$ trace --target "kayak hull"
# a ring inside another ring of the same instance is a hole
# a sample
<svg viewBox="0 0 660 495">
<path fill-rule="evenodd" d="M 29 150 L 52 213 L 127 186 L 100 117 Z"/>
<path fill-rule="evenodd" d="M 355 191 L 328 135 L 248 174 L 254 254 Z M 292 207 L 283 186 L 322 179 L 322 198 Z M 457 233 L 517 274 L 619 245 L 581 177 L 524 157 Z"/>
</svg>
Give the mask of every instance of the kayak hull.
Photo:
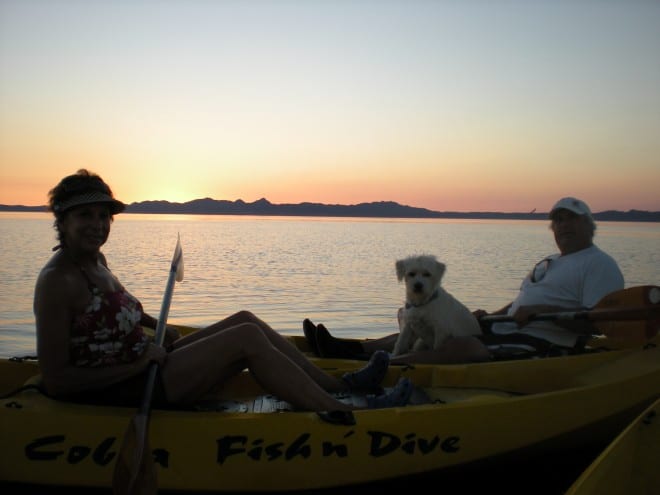
<svg viewBox="0 0 660 495">
<path fill-rule="evenodd" d="M 605 493 L 612 495 L 651 495 L 660 493 L 660 471 L 657 466 L 660 458 L 660 399 L 644 411 L 619 434 L 611 444 L 595 459 L 572 485 L 566 493 L 568 495 L 599 495 Z"/>
<path fill-rule="evenodd" d="M 226 409 L 185 411 L 152 410 L 148 439 L 157 465 L 158 484 L 161 489 L 195 491 L 284 491 L 329 488 L 384 480 L 447 469 L 505 455 L 537 449 L 569 449 L 590 441 L 610 439 L 660 395 L 660 348 L 651 347 L 554 358 L 459 365 L 425 365 L 390 368 L 384 384 L 391 387 L 402 375 L 410 378 L 427 401 L 406 407 L 376 410 L 356 410 L 337 425 L 312 412 L 282 411 L 270 414 L 251 412 L 248 405 L 265 395 L 246 372 L 229 381 L 217 403 Z M 49 399 L 33 388 L 0 399 L 1 433 L 0 477 L 3 481 L 73 486 L 110 487 L 117 452 L 135 409 L 75 404 Z M 0 360 L 1 389 L 4 396 L 39 371 L 36 363 Z M 338 360 L 316 361 L 331 373 L 340 373 L 360 363 Z"/>
</svg>

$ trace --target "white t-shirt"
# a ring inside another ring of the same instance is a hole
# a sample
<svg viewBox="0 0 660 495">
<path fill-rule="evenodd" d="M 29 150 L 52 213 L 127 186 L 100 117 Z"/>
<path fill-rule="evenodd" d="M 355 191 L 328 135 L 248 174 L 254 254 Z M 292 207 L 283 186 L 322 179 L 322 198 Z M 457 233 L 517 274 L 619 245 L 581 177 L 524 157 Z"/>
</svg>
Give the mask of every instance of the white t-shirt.
<svg viewBox="0 0 660 495">
<path fill-rule="evenodd" d="M 593 308 L 606 294 L 625 288 L 623 276 L 615 260 L 593 244 L 588 248 L 563 256 L 557 254 L 547 257 L 545 274 L 540 278 L 541 270 L 537 270 L 537 281 L 532 281 L 532 270 L 523 281 L 518 295 L 508 310 L 508 315 L 513 315 L 519 306 L 538 305 L 548 305 L 561 307 L 572 310 Z M 519 329 L 514 322 L 501 322 L 493 324 L 492 331 L 497 334 L 514 333 L 525 333 L 565 347 L 574 347 L 578 335 L 557 325 L 550 321 L 533 321 Z"/>
</svg>

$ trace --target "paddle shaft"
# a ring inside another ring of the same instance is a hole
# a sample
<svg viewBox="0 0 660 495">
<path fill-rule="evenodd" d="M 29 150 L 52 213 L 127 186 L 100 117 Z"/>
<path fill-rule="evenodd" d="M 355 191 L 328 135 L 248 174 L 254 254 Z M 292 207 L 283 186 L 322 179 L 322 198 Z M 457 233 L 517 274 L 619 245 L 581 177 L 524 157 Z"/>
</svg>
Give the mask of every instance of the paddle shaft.
<svg viewBox="0 0 660 495">
<path fill-rule="evenodd" d="M 613 292 L 602 298 L 600 302 L 591 310 L 565 311 L 550 313 L 540 313 L 529 316 L 528 321 L 540 320 L 555 321 L 587 320 L 592 322 L 595 329 L 602 334 L 610 338 L 629 342 L 642 343 L 655 337 L 660 330 L 660 287 L 651 285 L 632 287 Z M 491 322 L 516 321 L 511 315 L 485 315 L 479 319 L 484 322 Z"/>
<path fill-rule="evenodd" d="M 644 320 L 660 316 L 660 307 L 636 307 L 632 308 L 606 309 L 600 309 L 573 311 L 534 314 L 530 316 L 529 321 L 538 320 L 538 321 L 567 320 L 615 321 Z M 479 319 L 485 322 L 510 322 L 515 321 L 514 317 L 509 315 L 485 315 Z"/>
<path fill-rule="evenodd" d="M 169 313 L 177 271 L 178 261 L 176 264 L 173 262 L 168 278 L 155 333 L 154 342 L 157 346 L 162 347 L 164 340 L 167 320 Z M 151 407 L 152 397 L 159 365 L 157 362 L 152 362 L 149 366 L 147 378 L 142 402 L 138 414 L 144 414 L 148 415 Z"/>
<path fill-rule="evenodd" d="M 180 280 L 179 267 L 182 260 L 182 254 L 179 243 L 177 241 L 177 248 L 171 266 L 158 320 L 155 334 L 154 343 L 159 346 L 163 345 L 165 334 L 167 320 L 175 283 L 176 279 Z"/>
<path fill-rule="evenodd" d="M 565 311 L 550 313 L 540 313 L 532 316 L 530 320 L 560 321 L 579 320 L 587 320 L 594 321 L 596 329 L 609 337 L 632 342 L 642 342 L 655 336 L 660 328 L 660 286 L 635 286 L 608 294 L 598 304 L 593 310 Z M 508 315 L 485 315 L 479 319 L 484 322 L 511 322 L 515 321 L 513 317 Z M 196 330 L 196 328 L 175 325 L 183 336 Z M 630 324 L 616 323 L 626 321 Z"/>
<path fill-rule="evenodd" d="M 156 361 L 149 364 L 143 397 L 139 409 L 129 425 L 116 461 L 113 477 L 113 489 L 115 494 L 120 495 L 155 493 L 157 489 L 155 477 L 155 468 L 148 443 L 148 425 L 154 388 L 159 365 Z M 175 282 L 183 279 L 182 251 L 178 237 L 172 262 L 157 324 L 154 342 L 157 346 L 162 347 L 164 340 L 167 320 Z"/>
<path fill-rule="evenodd" d="M 182 260 L 182 253 L 179 240 L 177 240 L 177 244 L 172 262 L 160 311 L 155 334 L 154 342 L 157 346 L 162 347 L 164 340 L 167 320 L 172 299 L 175 282 L 179 276 L 179 266 Z M 151 406 L 152 397 L 159 364 L 153 361 L 149 366 L 145 389 L 139 413 L 148 414 Z"/>
</svg>

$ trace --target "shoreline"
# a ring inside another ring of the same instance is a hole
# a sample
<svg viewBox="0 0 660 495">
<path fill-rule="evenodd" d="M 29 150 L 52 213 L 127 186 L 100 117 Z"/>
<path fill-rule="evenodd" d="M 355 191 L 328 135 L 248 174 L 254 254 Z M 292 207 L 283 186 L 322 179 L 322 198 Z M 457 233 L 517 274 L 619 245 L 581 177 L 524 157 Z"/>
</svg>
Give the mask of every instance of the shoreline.
<svg viewBox="0 0 660 495">
<path fill-rule="evenodd" d="M 231 202 L 210 200 L 201 204 L 195 201 L 184 203 L 172 203 L 163 201 L 134 203 L 127 205 L 124 214 L 159 214 L 208 215 L 227 216 L 232 215 L 249 216 L 341 218 L 392 218 L 421 219 L 463 219 L 486 220 L 548 220 L 548 212 L 532 212 L 528 213 L 516 212 L 439 212 L 389 203 L 372 203 L 357 205 L 329 205 L 315 204 L 281 205 L 258 203 Z M 647 222 L 660 222 L 660 211 L 650 211 L 634 210 L 624 211 L 609 210 L 592 213 L 595 221 Z M 47 212 L 46 206 L 0 205 L 0 212 Z"/>
</svg>

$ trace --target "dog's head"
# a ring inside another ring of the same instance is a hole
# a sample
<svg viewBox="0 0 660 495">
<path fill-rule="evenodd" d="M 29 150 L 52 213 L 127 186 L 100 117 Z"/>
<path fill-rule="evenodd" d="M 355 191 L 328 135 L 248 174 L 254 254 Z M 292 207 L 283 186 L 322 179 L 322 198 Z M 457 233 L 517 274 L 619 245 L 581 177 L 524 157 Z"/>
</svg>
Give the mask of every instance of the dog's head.
<svg viewBox="0 0 660 495">
<path fill-rule="evenodd" d="M 446 266 L 431 255 L 417 255 L 396 261 L 395 267 L 398 280 L 400 281 L 404 280 L 406 287 L 406 301 L 414 306 L 422 305 L 427 302 L 432 296 L 435 290 L 439 285 L 444 274 Z"/>
</svg>

